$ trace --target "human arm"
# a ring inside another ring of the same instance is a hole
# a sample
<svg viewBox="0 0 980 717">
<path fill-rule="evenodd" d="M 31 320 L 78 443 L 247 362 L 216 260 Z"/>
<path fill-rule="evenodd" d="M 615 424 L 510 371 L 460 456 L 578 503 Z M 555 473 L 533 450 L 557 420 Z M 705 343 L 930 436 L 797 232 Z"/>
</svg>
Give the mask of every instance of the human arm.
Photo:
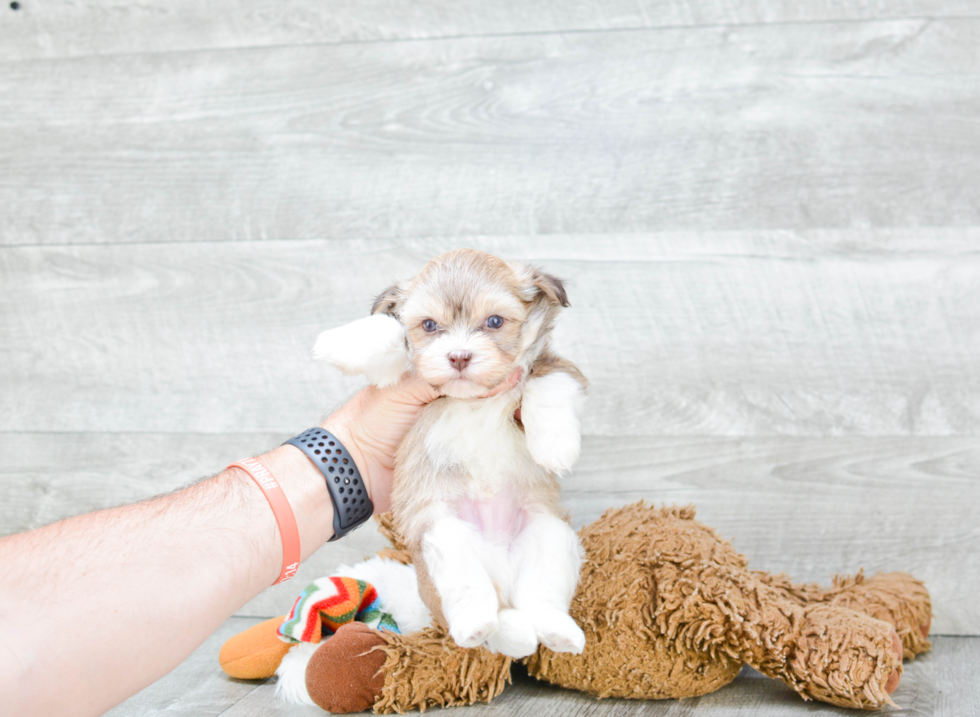
<svg viewBox="0 0 980 717">
<path fill-rule="evenodd" d="M 231 469 L 182 490 L 136 504 L 71 518 L 36 530 L 0 539 L 0 700 L 6 713 L 20 715 L 98 715 L 173 669 L 231 614 L 277 579 L 283 554 L 276 521 L 262 492 L 242 470 Z M 338 437 L 354 458 L 378 511 L 388 509 L 393 452 L 423 405 L 436 397 L 433 389 L 421 382 L 408 380 L 390 389 L 365 388 L 321 425 Z M 280 483 L 296 517 L 304 560 L 332 536 L 332 507 L 321 474 L 297 448 L 282 446 L 258 457 Z"/>
</svg>

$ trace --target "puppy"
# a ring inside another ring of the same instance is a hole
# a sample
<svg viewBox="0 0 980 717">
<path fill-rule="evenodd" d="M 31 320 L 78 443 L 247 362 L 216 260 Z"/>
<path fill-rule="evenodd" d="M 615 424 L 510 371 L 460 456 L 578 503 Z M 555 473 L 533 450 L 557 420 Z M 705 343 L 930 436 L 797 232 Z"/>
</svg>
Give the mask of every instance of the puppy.
<svg viewBox="0 0 980 717">
<path fill-rule="evenodd" d="M 533 653 L 539 642 L 554 651 L 582 653 L 585 636 L 567 613 L 581 570 L 582 548 L 560 505 L 557 477 L 569 470 L 580 451 L 580 415 L 587 382 L 576 366 L 549 351 L 549 340 L 558 312 L 569 303 L 561 281 L 532 267 L 509 263 L 476 250 L 456 250 L 433 259 L 416 278 L 393 286 L 378 295 L 370 317 L 320 335 L 313 354 L 350 374 L 360 373 L 381 387 L 394 384 L 407 372 L 415 372 L 443 396 L 424 408 L 397 453 L 392 491 L 392 509 L 396 526 L 412 552 L 422 599 L 460 647 L 485 647 L 518 659 Z"/>
</svg>

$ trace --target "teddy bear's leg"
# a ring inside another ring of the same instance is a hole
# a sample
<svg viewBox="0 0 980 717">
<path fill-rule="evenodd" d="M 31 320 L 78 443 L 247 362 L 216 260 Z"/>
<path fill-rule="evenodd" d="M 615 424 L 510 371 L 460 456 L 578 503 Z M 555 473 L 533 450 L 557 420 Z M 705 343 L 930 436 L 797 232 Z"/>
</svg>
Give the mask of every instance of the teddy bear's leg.
<svg viewBox="0 0 980 717">
<path fill-rule="evenodd" d="M 698 584 L 658 581 L 658 569 L 667 561 L 694 566 L 718 559 L 743 567 L 744 559 L 694 520 L 693 508 L 652 509 L 641 503 L 606 512 L 600 519 L 582 529 L 579 537 L 587 555 L 569 612 L 585 634 L 585 648 L 581 654 L 555 652 L 543 646 L 526 661 L 531 676 L 568 688 L 582 690 L 597 696 L 636 699 L 672 699 L 699 696 L 713 692 L 735 679 L 743 664 L 739 651 L 724 649 L 725 623 L 719 612 L 710 623 L 700 609 Z M 690 644 L 695 636 L 701 639 L 698 645 Z"/>
<path fill-rule="evenodd" d="M 401 713 L 410 710 L 488 702 L 500 693 L 510 681 L 511 659 L 480 648 L 459 648 L 443 628 L 430 628 L 408 635 L 377 631 L 357 622 L 342 627 L 315 652 L 306 669 L 306 682 L 309 695 L 321 707 L 331 713 L 347 713 L 373 709 L 377 714 Z"/>
<path fill-rule="evenodd" d="M 868 579 L 862 571 L 853 576 L 836 576 L 832 588 L 824 588 L 815 584 L 795 584 L 785 575 L 771 575 L 759 572 L 754 573 L 759 579 L 783 593 L 786 598 L 804 606 L 819 603 L 848 608 L 892 624 L 902 641 L 904 657 L 910 659 L 932 648 L 928 638 L 932 615 L 930 595 L 923 582 L 903 572 L 880 573 Z"/>
<path fill-rule="evenodd" d="M 902 673 L 902 644 L 893 626 L 849 609 L 817 604 L 805 608 L 805 617 L 791 651 L 788 664 L 777 668 L 774 675 L 787 682 L 805 698 L 811 698 L 844 707 L 867 709 L 877 709 L 893 703 L 890 696 L 897 689 Z"/>
<path fill-rule="evenodd" d="M 279 638 L 277 630 L 287 616 L 279 616 L 253 626 L 227 640 L 222 647 L 219 654 L 219 662 L 222 668 L 229 676 L 239 679 L 264 679 L 274 675 L 282 660 L 292 646 Z"/>
<path fill-rule="evenodd" d="M 786 681 L 803 696 L 855 707 L 879 707 L 889 702 L 888 693 L 896 687 L 901 668 L 901 647 L 892 625 L 842 607 L 798 604 L 748 570 L 746 559 L 710 529 L 694 520 L 693 508 L 653 509 L 637 504 L 609 512 L 580 533 L 587 558 L 570 612 L 586 633 L 586 649 L 581 656 L 554 653 L 542 648 L 527 661 L 530 673 L 537 677 L 602 696 L 641 698 L 689 697 L 709 693 L 734 679 L 744 661 L 765 674 Z"/>
<path fill-rule="evenodd" d="M 905 658 L 910 659 L 932 648 L 928 638 L 932 616 L 930 595 L 923 582 L 904 572 L 880 573 L 870 578 L 865 577 L 863 571 L 853 576 L 835 576 L 833 587 L 826 589 L 813 585 L 795 586 L 790 584 L 790 589 L 803 604 L 820 603 L 849 608 L 892 624 L 901 638 Z M 786 576 L 776 576 L 785 580 Z"/>
<path fill-rule="evenodd" d="M 812 698 L 845 707 L 875 709 L 892 703 L 889 694 L 895 690 L 901 675 L 902 645 L 893 625 L 844 607 L 816 602 L 803 606 L 787 599 L 782 591 L 769 585 L 751 572 L 714 565 L 698 567 L 696 578 L 677 575 L 680 581 L 696 579 L 701 588 L 701 608 L 704 613 L 724 616 L 726 649 L 739 649 L 743 660 L 764 674 L 783 680 L 806 699 Z"/>
</svg>

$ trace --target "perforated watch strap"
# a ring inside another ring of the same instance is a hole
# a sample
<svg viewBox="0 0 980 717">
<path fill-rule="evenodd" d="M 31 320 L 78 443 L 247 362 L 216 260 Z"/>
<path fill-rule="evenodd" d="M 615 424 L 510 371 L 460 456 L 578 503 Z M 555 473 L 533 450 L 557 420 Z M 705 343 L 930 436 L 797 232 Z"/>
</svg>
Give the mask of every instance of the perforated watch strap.
<svg viewBox="0 0 980 717">
<path fill-rule="evenodd" d="M 302 450 L 319 469 L 324 476 L 329 494 L 334 506 L 334 517 L 333 521 L 334 535 L 330 540 L 335 540 L 357 528 L 370 518 L 374 509 L 358 469 L 349 453 L 335 436 L 322 428 L 312 428 L 285 442 Z"/>
</svg>

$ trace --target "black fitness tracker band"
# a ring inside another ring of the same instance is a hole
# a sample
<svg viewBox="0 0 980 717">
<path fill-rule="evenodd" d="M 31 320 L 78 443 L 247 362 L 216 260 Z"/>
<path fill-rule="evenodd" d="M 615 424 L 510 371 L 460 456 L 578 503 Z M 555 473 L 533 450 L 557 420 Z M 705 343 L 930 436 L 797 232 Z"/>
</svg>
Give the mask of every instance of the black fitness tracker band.
<svg viewBox="0 0 980 717">
<path fill-rule="evenodd" d="M 321 428 L 312 428 L 285 442 L 302 450 L 323 474 L 334 509 L 333 527 L 334 535 L 330 540 L 336 540 L 362 525 L 372 516 L 374 507 L 358 469 L 349 453 L 334 435 Z"/>
</svg>

